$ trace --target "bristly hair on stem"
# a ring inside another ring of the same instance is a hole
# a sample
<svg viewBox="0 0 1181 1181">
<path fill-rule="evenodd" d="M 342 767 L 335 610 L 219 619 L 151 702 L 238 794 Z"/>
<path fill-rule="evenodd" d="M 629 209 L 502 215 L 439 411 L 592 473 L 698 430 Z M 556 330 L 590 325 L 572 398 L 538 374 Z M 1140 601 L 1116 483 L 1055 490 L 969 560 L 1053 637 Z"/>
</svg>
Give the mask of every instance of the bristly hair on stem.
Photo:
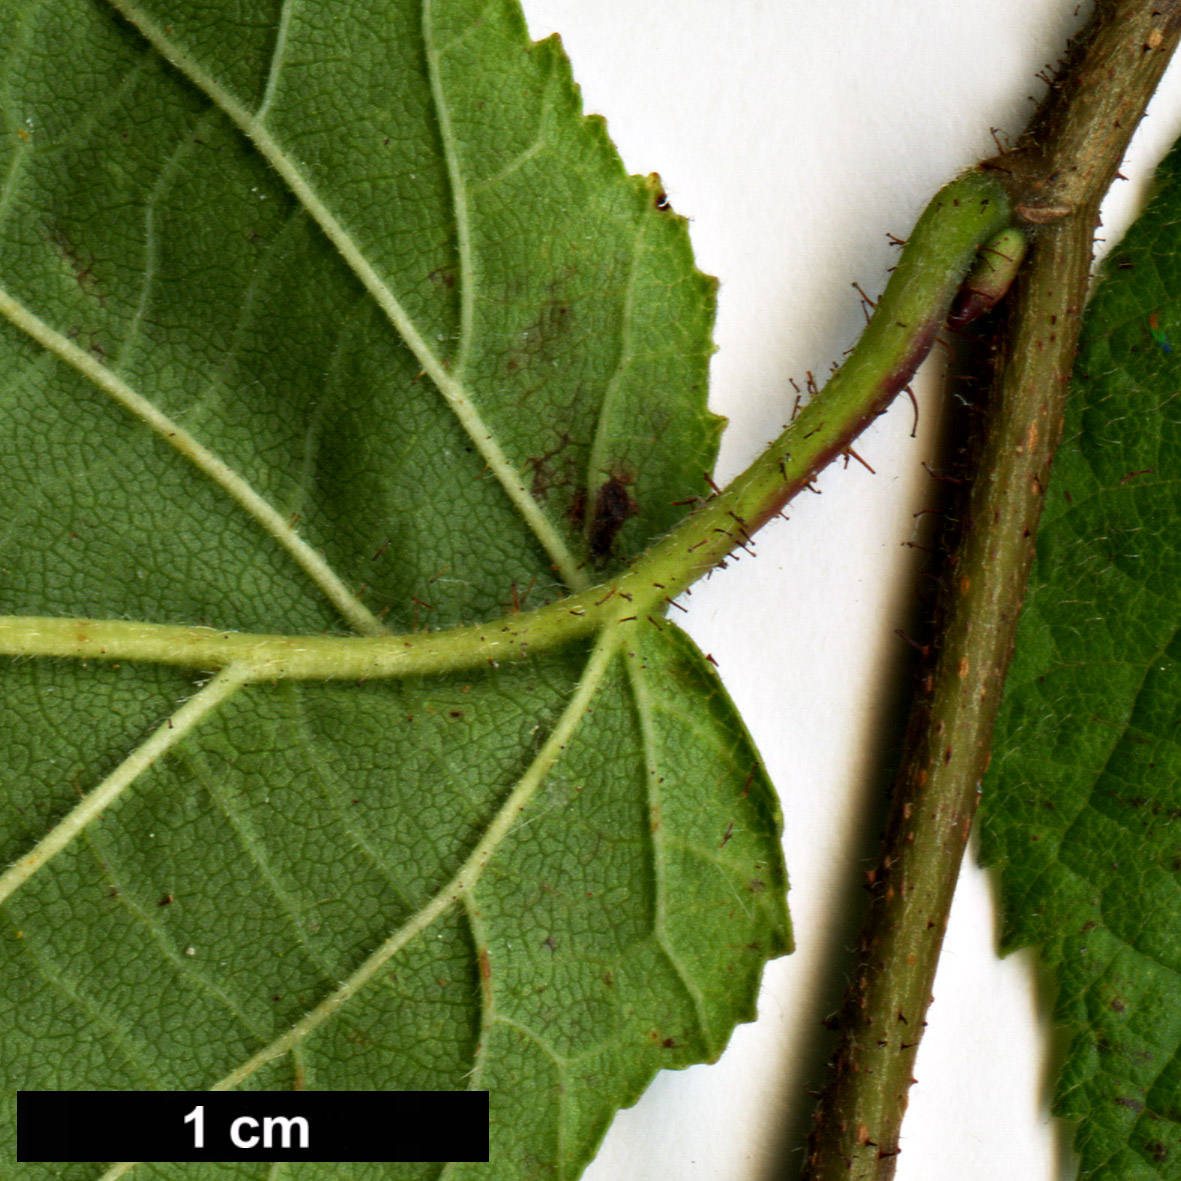
<svg viewBox="0 0 1181 1181">
<path fill-rule="evenodd" d="M 1179 38 L 1181 11 L 1179 0 L 1100 0 L 1088 25 L 1071 46 L 1062 71 L 1015 149 L 985 163 L 1012 196 L 1016 221 L 1032 232 L 1030 256 L 1008 305 L 994 383 L 982 434 L 971 446 L 962 539 L 944 571 L 934 641 L 923 666 L 870 896 L 869 910 L 857 944 L 857 963 L 840 1016 L 840 1034 L 810 1138 L 803 1173 L 810 1181 L 888 1181 L 895 1173 L 899 1133 L 952 897 L 990 752 L 992 729 L 1012 649 L 1052 457 L 1061 434 L 1063 410 L 1087 289 L 1098 208 Z"/>
</svg>

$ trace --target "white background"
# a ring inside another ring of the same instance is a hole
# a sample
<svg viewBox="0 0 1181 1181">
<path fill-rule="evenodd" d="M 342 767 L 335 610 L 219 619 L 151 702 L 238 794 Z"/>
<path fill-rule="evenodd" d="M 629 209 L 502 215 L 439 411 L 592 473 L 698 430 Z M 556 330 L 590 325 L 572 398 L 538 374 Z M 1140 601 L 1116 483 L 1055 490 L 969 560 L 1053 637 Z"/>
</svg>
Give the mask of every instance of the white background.
<svg viewBox="0 0 1181 1181">
<path fill-rule="evenodd" d="M 739 471 L 785 423 L 793 399 L 788 378 L 828 372 L 864 323 L 852 280 L 876 296 L 895 256 L 886 232 L 905 237 L 932 191 L 958 170 L 995 151 L 990 127 L 1015 138 L 1045 88 L 1034 75 L 1057 57 L 1088 6 L 1062 0 L 523 0 L 534 37 L 560 31 L 589 111 L 604 114 L 629 172 L 660 172 L 674 208 L 689 218 L 699 266 L 722 279 L 710 402 L 730 419 L 719 466 L 722 481 Z M 696 588 L 682 621 L 715 659 L 781 793 L 797 952 L 767 968 L 757 1023 L 741 1026 L 718 1064 L 661 1074 L 637 1106 L 619 1115 L 587 1177 L 593 1181 L 762 1181 L 793 1176 L 829 1042 L 820 1020 L 838 1006 L 886 784 L 882 743 L 897 730 L 906 652 L 894 630 L 907 627 L 914 605 L 915 517 L 932 495 L 921 461 L 934 459 L 939 417 L 938 360 L 923 372 L 919 437 L 911 440 L 912 409 L 904 398 L 857 445 L 877 473 L 837 466 L 758 539 L 758 553 Z M 1029 951 L 997 960 L 993 885 L 971 852 L 957 894 L 902 1142 L 897 1181 L 1054 1181 L 1074 1175 L 1067 1136 L 1048 1116 L 1053 1046 L 1047 1019 L 1053 993 Z M 1174 69 L 1140 132 L 1101 233 L 1117 239 L 1143 189 L 1143 178 L 1181 129 L 1181 78 Z"/>
</svg>

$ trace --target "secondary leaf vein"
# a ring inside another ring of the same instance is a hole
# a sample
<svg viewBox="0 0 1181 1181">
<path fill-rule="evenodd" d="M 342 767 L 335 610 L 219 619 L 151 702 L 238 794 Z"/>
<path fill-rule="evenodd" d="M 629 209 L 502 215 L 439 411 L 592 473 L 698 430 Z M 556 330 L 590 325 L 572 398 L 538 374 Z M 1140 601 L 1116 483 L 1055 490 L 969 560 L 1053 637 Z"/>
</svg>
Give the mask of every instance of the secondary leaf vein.
<svg viewBox="0 0 1181 1181">
<path fill-rule="evenodd" d="M 429 927 L 475 886 L 490 858 L 518 824 L 519 817 L 565 749 L 605 677 L 616 654 L 617 638 L 609 634 L 600 637 L 587 663 L 578 685 L 551 733 L 457 873 L 414 917 L 391 934 L 342 984 L 282 1035 L 220 1080 L 211 1089 L 228 1090 L 238 1086 L 266 1064 L 300 1044 L 345 1005 L 361 988 L 379 973 L 387 961 Z"/>
<path fill-rule="evenodd" d="M 477 976 L 480 982 L 480 1021 L 473 1067 L 466 1076 L 468 1090 L 480 1090 L 487 1055 L 492 1026 L 497 1019 L 493 978 L 494 968 L 489 959 L 488 942 L 473 888 L 464 898 L 464 908 L 473 947 L 476 951 L 478 966 Z"/>
<path fill-rule="evenodd" d="M 131 892 L 122 879 L 115 873 L 107 851 L 95 848 L 95 855 L 100 859 L 103 872 L 115 889 L 117 902 L 146 928 L 149 936 L 175 973 L 186 978 L 215 999 L 251 1036 L 260 1037 L 260 1032 L 237 1003 L 220 987 L 199 971 L 193 958 L 179 953 L 168 937 L 159 918 L 134 900 Z"/>
<path fill-rule="evenodd" d="M 24 953 L 32 960 L 44 981 L 65 998 L 69 1003 L 85 1013 L 95 1024 L 106 1032 L 115 1046 L 128 1063 L 150 1084 L 149 1089 L 159 1089 L 160 1081 L 148 1067 L 129 1035 L 86 998 L 78 995 L 74 990 L 58 973 L 55 968 L 50 968 L 27 939 L 22 941 Z"/>
<path fill-rule="evenodd" d="M 209 714 L 237 691 L 249 678 L 249 668 L 244 665 L 232 665 L 221 672 L 172 715 L 28 852 L 11 865 L 0 877 L 0 905 L 79 835 L 93 819 L 117 800 L 123 791 L 170 749 L 174 747 Z"/>
<path fill-rule="evenodd" d="M 265 852 L 265 843 L 249 828 L 224 791 L 219 788 L 217 776 L 209 773 L 200 760 L 192 759 L 188 763 L 190 771 L 222 813 L 238 840 L 240 847 L 254 866 L 261 881 L 272 897 L 276 908 L 285 917 L 295 945 L 302 948 L 309 960 L 317 966 L 327 981 L 339 979 L 339 972 L 325 960 L 308 936 L 305 925 L 301 920 L 301 906 L 291 896 L 281 881 L 279 873 L 270 865 Z"/>
<path fill-rule="evenodd" d="M 654 823 L 648 823 L 644 829 L 655 894 L 653 924 L 655 940 L 680 982 L 691 1003 L 701 1039 L 710 1050 L 714 1050 L 704 1003 L 700 990 L 691 980 L 671 942 L 668 931 L 668 891 L 660 843 L 663 839 Z M 644 769 L 649 817 L 653 820 L 659 818 L 661 807 L 661 785 L 659 743 L 653 717 L 653 702 L 638 659 L 629 657 L 626 662 L 628 682 L 640 726 L 644 755 Z"/>
<path fill-rule="evenodd" d="M 297 691 L 293 696 L 291 728 L 294 740 L 302 751 L 323 798 L 336 817 L 339 824 L 370 863 L 384 878 L 406 908 L 410 910 L 411 902 L 409 893 L 393 874 L 386 860 L 381 857 L 364 831 L 352 822 L 343 803 L 344 798 L 349 794 L 341 789 L 341 776 L 335 773 L 322 755 L 314 738 L 302 695 Z"/>
<path fill-rule="evenodd" d="M 443 148 L 450 189 L 455 226 L 459 272 L 460 304 L 460 337 L 452 372 L 456 380 L 460 379 L 466 367 L 472 343 L 474 311 L 474 289 L 475 275 L 465 177 L 462 170 L 440 69 L 441 53 L 434 47 L 433 0 L 423 0 L 421 12 L 422 35 L 432 98 Z"/>
<path fill-rule="evenodd" d="M 601 479 L 607 474 L 608 459 L 607 450 L 609 430 L 616 420 L 616 406 L 621 385 L 632 358 L 632 326 L 639 259 L 646 228 L 644 218 L 639 218 L 620 320 L 620 343 L 618 360 L 603 395 L 587 465 L 585 486 L 588 502 L 593 502 L 594 494 Z M 587 513 L 585 525 L 588 535 L 592 525 L 592 514 Z"/>
<path fill-rule="evenodd" d="M 209 98 L 255 146 L 326 235 L 389 320 L 441 394 L 508 497 L 545 550 L 568 586 L 579 591 L 589 586 L 589 580 L 526 485 L 481 416 L 469 392 L 431 348 L 399 300 L 360 249 L 345 226 L 337 220 L 300 169 L 262 123 L 222 87 L 129 0 L 105 0 L 138 30 L 159 52 Z"/>
<path fill-rule="evenodd" d="M 275 95 L 282 66 L 292 11 L 296 0 L 283 0 L 263 98 L 255 115 L 259 122 L 265 122 L 266 116 Z"/>
<path fill-rule="evenodd" d="M 293 526 L 236 471 L 112 371 L 23 306 L 4 289 L 0 287 L 0 314 L 128 410 L 224 491 L 286 551 L 356 630 L 366 635 L 384 634 L 384 626 L 359 600 L 317 551 L 298 535 Z"/>
</svg>

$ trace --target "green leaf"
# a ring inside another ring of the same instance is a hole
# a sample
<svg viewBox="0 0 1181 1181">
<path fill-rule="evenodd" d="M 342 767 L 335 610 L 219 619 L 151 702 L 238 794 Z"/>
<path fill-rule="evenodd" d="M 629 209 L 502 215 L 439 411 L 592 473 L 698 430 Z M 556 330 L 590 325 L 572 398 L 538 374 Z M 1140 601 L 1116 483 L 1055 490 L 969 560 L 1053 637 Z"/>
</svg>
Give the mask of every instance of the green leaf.
<svg viewBox="0 0 1181 1181">
<path fill-rule="evenodd" d="M 657 181 L 626 177 L 600 120 L 586 119 L 557 40 L 532 44 L 511 0 L 109 3 L 23 0 L 0 25 L 6 123 L 0 146 L 0 614 L 122 618 L 294 635 L 489 623 L 597 581 L 679 520 L 712 464 L 720 426 L 704 406 L 714 283 L 694 270 L 684 223 L 664 207 Z M 5 903 L 0 1026 L 6 1167 L 15 1177 L 99 1178 L 102 1167 L 15 1165 L 10 1104 L 16 1088 L 489 1088 L 495 1177 L 578 1176 L 616 1108 L 633 1101 L 656 1070 L 716 1058 L 737 1021 L 750 1019 L 762 963 L 788 948 L 778 806 L 749 738 L 709 665 L 676 627 L 656 617 L 514 663 L 388 682 L 242 684 L 231 668 L 207 684 L 173 668 L 128 662 L 5 662 L 0 862 L 27 855 L 88 792 L 111 796 Z M 217 1178 L 222 1166 L 132 1168 L 131 1176 Z M 358 1168 L 356 1177 L 433 1177 L 432 1166 Z"/>
<path fill-rule="evenodd" d="M 1006 948 L 1038 944 L 1059 985 L 1055 1016 L 1074 1035 L 1058 1088 L 1057 1111 L 1078 1125 L 1083 1178 L 1130 1181 L 1181 1177 L 1181 746 L 1181 551 L 1177 531 L 1181 462 L 1181 247 L 1181 152 L 1175 150 L 1158 171 L 1159 192 L 1110 260 L 1087 317 L 1072 389 L 1072 404 L 1039 532 L 1037 558 L 996 738 L 994 765 L 984 789 L 983 850 L 985 862 L 1002 866 Z"/>
</svg>

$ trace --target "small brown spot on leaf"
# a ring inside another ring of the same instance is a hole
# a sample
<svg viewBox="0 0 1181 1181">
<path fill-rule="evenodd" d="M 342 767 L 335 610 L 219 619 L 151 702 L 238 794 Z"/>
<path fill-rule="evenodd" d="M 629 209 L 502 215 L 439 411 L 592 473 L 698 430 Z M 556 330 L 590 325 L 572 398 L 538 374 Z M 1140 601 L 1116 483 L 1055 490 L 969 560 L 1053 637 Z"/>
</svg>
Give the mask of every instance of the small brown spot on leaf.
<svg viewBox="0 0 1181 1181">
<path fill-rule="evenodd" d="M 600 487 L 596 495 L 594 511 L 589 530 L 588 542 L 592 560 L 601 565 L 610 557 L 616 535 L 628 519 L 638 511 L 637 503 L 631 498 L 626 480 L 614 475 Z"/>
<path fill-rule="evenodd" d="M 585 491 L 581 488 L 576 491 L 566 515 L 571 524 L 576 528 L 581 528 L 585 519 L 586 496 Z"/>
</svg>

